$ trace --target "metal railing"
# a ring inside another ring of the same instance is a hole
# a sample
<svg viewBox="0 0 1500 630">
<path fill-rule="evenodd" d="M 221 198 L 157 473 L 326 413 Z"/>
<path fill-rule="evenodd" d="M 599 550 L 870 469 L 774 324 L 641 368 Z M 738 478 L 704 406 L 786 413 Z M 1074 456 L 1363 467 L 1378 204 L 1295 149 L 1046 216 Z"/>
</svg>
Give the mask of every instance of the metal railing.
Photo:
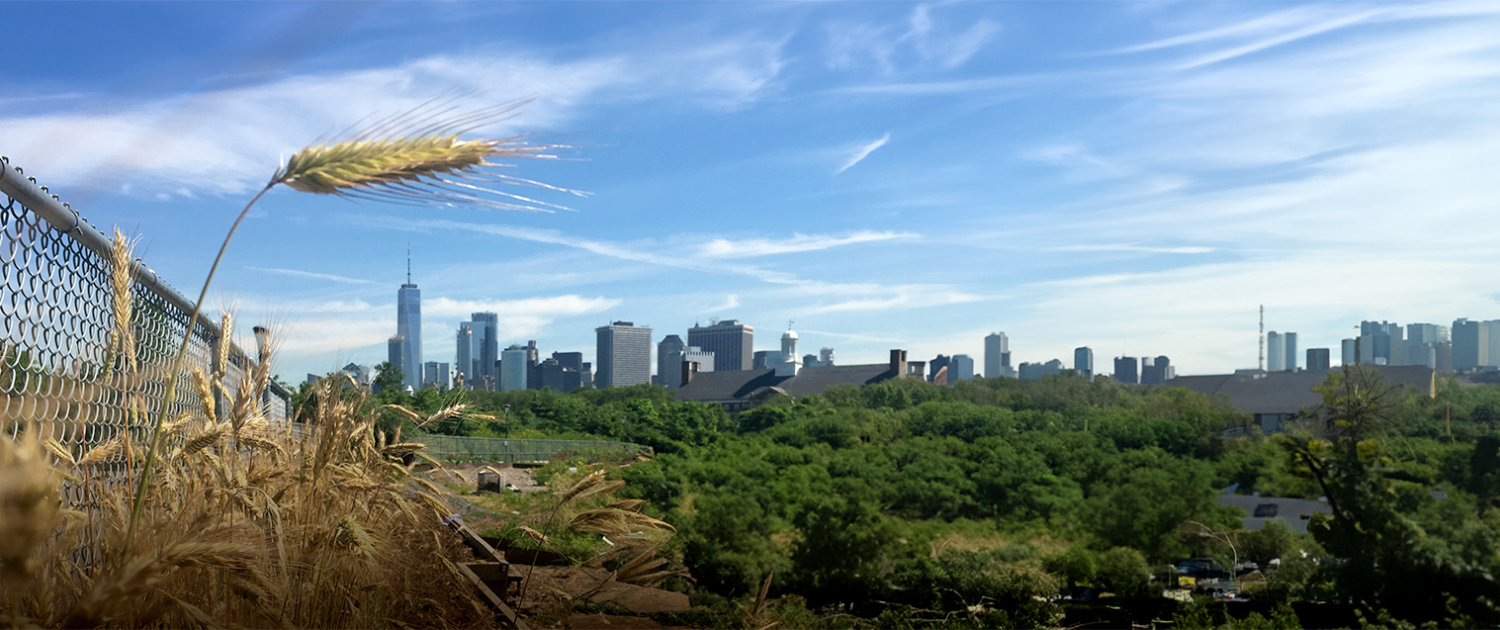
<svg viewBox="0 0 1500 630">
<path fill-rule="evenodd" d="M 15 430 L 21 420 L 33 422 L 44 435 L 66 447 L 80 450 L 128 431 L 132 439 L 145 440 L 149 415 L 161 409 L 169 364 L 189 327 L 194 304 L 168 285 L 139 259 L 133 262 L 132 316 L 130 322 L 138 364 L 154 367 L 121 377 L 122 359 L 110 350 L 110 333 L 116 326 L 110 287 L 110 240 L 66 204 L 0 155 L 0 296 L 0 425 Z M 185 369 L 214 366 L 221 332 L 217 324 L 201 314 L 191 325 L 191 337 Z M 232 344 L 225 384 L 235 388 L 254 361 Z M 269 420 L 285 420 L 288 393 L 274 386 L 264 408 Z M 177 395 L 171 414 L 201 411 L 198 397 Z M 147 413 L 130 413 L 132 397 Z"/>
</svg>

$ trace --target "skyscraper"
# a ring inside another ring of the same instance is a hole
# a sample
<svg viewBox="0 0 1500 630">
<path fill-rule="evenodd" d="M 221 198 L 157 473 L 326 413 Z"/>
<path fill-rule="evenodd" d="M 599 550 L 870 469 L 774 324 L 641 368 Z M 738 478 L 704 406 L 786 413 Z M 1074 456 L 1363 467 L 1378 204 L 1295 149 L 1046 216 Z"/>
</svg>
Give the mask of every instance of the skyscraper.
<svg viewBox="0 0 1500 630">
<path fill-rule="evenodd" d="M 456 333 L 456 345 L 455 368 L 461 375 L 462 385 L 469 388 L 475 374 L 474 346 L 473 322 L 461 322 Z"/>
<path fill-rule="evenodd" d="M 996 332 L 985 337 L 985 377 L 996 378 L 1003 376 L 1014 377 L 1011 369 L 1009 348 L 1007 336 L 1002 332 Z"/>
<path fill-rule="evenodd" d="M 1310 348 L 1306 350 L 1306 370 L 1310 372 L 1321 371 L 1328 371 L 1330 368 L 1330 350 L 1327 348 Z"/>
<path fill-rule="evenodd" d="M 694 346 L 686 346 L 668 354 L 664 360 L 659 360 L 658 370 L 663 380 L 661 384 L 671 391 L 682 387 L 682 368 L 684 362 L 695 362 L 699 364 L 698 370 L 702 372 L 713 371 L 714 355 Z"/>
<path fill-rule="evenodd" d="M 1175 372 L 1167 356 L 1158 356 L 1153 359 L 1149 358 L 1143 360 L 1143 364 L 1140 369 L 1141 373 L 1140 383 L 1162 385 L 1175 376 Z"/>
<path fill-rule="evenodd" d="M 1124 383 L 1135 384 L 1139 383 L 1138 368 L 1138 360 L 1134 357 L 1119 357 L 1114 360 L 1114 371 L 1113 378 L 1118 381 Z"/>
<path fill-rule="evenodd" d="M 1298 348 L 1297 333 L 1293 332 L 1288 332 L 1283 334 L 1283 358 L 1284 360 L 1283 369 L 1287 371 L 1295 371 L 1297 367 Z"/>
<path fill-rule="evenodd" d="M 1353 365 L 1361 363 L 1363 359 L 1361 345 L 1357 339 L 1351 338 L 1342 339 L 1341 346 L 1341 364 L 1346 365 Z"/>
<path fill-rule="evenodd" d="M 1074 358 L 1074 370 L 1079 374 L 1087 378 L 1092 378 L 1094 373 L 1094 354 L 1091 348 L 1087 347 L 1080 347 L 1075 349 Z"/>
<path fill-rule="evenodd" d="M 738 320 L 722 320 L 705 327 L 696 325 L 689 329 L 686 345 L 700 347 L 703 351 L 714 353 L 715 358 L 714 371 L 731 371 L 750 370 L 753 366 L 753 327 L 741 324 Z"/>
<path fill-rule="evenodd" d="M 652 329 L 648 327 L 635 327 L 632 322 L 617 321 L 609 325 L 596 328 L 597 341 L 596 360 L 598 367 L 595 384 L 597 388 L 617 387 L 651 383 L 651 343 Z"/>
<path fill-rule="evenodd" d="M 939 354 L 932 360 L 928 362 L 929 373 L 927 379 L 930 382 L 935 382 L 935 379 L 941 369 L 949 366 L 951 360 L 948 356 Z"/>
<path fill-rule="evenodd" d="M 401 354 L 401 365 L 406 385 L 416 389 L 421 388 L 422 378 L 421 308 L 420 289 L 411 282 L 410 261 L 409 256 L 407 281 L 398 291 L 398 310 L 397 335 L 404 338 Z"/>
<path fill-rule="evenodd" d="M 957 381 L 964 380 L 970 380 L 975 378 L 975 374 L 974 370 L 975 364 L 972 358 L 967 355 L 959 354 L 951 357 L 949 368 L 949 383 L 951 384 Z"/>
<path fill-rule="evenodd" d="M 424 362 L 423 367 L 423 376 L 422 380 L 424 387 L 429 385 L 435 387 L 440 390 L 446 390 L 451 386 L 450 371 L 450 365 L 445 362 Z"/>
<path fill-rule="evenodd" d="M 1272 372 L 1277 372 L 1285 370 L 1285 352 L 1286 348 L 1283 336 L 1275 331 L 1271 331 L 1266 334 L 1266 351 L 1267 363 L 1266 370 Z"/>
<path fill-rule="evenodd" d="M 394 367 L 404 369 L 402 365 L 402 357 L 405 345 L 404 337 L 400 335 L 394 335 L 388 339 L 388 354 L 387 361 Z M 403 370 L 403 384 L 407 380 Z"/>
<path fill-rule="evenodd" d="M 1452 342 L 1453 368 L 1460 372 L 1477 368 L 1489 364 L 1489 328 L 1480 322 L 1461 318 L 1452 323 Z"/>
<path fill-rule="evenodd" d="M 528 362 L 528 347 L 519 345 L 511 345 L 502 353 L 499 391 L 506 391 L 522 390 L 527 388 L 529 367 Z"/>
<path fill-rule="evenodd" d="M 830 366 L 834 365 L 835 355 L 835 351 L 833 348 L 825 347 L 819 351 L 819 360 L 823 365 Z"/>
<path fill-rule="evenodd" d="M 475 375 L 476 379 L 481 378 L 487 379 L 490 388 L 498 388 L 499 380 L 495 365 L 499 358 L 498 333 L 498 314 L 490 312 L 482 312 L 471 314 L 474 330 L 478 364 Z"/>
<path fill-rule="evenodd" d="M 673 334 L 667 336 L 657 344 L 657 376 L 652 380 L 654 384 L 662 385 L 670 389 L 675 389 L 674 384 L 680 381 L 680 366 L 671 364 L 673 355 L 677 355 L 678 361 L 682 352 L 687 346 L 678 335 Z"/>
</svg>

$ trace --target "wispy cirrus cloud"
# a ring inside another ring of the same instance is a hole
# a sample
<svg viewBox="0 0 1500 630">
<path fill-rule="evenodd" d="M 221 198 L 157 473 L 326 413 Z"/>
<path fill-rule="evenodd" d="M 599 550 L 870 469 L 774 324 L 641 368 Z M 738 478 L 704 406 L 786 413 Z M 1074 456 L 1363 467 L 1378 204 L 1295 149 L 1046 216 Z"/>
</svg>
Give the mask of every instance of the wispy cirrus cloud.
<svg viewBox="0 0 1500 630">
<path fill-rule="evenodd" d="M 248 269 L 269 273 L 288 276 L 329 281 L 346 284 L 367 284 L 372 285 L 378 283 L 368 280 L 348 277 L 339 275 L 281 268 L 270 268 L 247 266 Z"/>
<path fill-rule="evenodd" d="M 1164 246 L 1146 246 L 1134 244 L 1092 244 L 1088 245 L 1070 245 L 1050 248 L 1054 251 L 1073 252 L 1132 252 L 1162 254 L 1205 254 L 1214 252 L 1216 248 L 1203 246 L 1180 246 L 1176 247 Z"/>
<path fill-rule="evenodd" d="M 832 174 L 837 175 L 847 170 L 862 161 L 875 151 L 888 143 L 891 135 L 887 132 L 881 137 L 873 141 L 859 144 L 853 147 L 845 161 Z"/>
<path fill-rule="evenodd" d="M 886 231 L 882 232 L 862 231 L 843 236 L 794 234 L 792 238 L 779 240 L 759 239 L 732 240 L 720 238 L 714 239 L 700 249 L 699 254 L 706 257 L 722 259 L 745 258 L 780 254 L 819 251 L 854 244 L 919 238 L 916 233 Z"/>
</svg>

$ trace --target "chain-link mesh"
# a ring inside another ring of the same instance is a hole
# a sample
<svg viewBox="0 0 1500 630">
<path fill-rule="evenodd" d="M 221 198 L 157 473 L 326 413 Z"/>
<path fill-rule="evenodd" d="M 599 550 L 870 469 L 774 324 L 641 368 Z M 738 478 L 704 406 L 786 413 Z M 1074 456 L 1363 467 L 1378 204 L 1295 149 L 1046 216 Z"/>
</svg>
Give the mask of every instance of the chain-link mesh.
<svg viewBox="0 0 1500 630">
<path fill-rule="evenodd" d="M 133 344 L 118 341 L 110 279 L 112 266 L 98 233 L 63 205 L 15 177 L 22 172 L 0 156 L 0 167 L 7 175 L 0 212 L 0 402 L 0 425 L 14 432 L 27 422 L 77 456 L 125 431 L 135 444 L 144 444 L 153 416 L 161 412 L 165 396 L 165 376 L 189 326 L 190 313 L 180 296 L 162 294 L 159 282 L 132 284 L 130 328 Z M 194 325 L 184 369 L 169 416 L 202 412 L 201 401 L 184 390 L 191 386 L 187 371 L 196 366 L 211 372 L 217 364 L 219 329 L 201 319 Z M 232 395 L 252 361 L 231 344 L 225 381 Z M 124 450 L 100 462 L 106 465 L 124 461 Z M 58 221 L 74 220 L 75 228 L 59 228 Z"/>
</svg>

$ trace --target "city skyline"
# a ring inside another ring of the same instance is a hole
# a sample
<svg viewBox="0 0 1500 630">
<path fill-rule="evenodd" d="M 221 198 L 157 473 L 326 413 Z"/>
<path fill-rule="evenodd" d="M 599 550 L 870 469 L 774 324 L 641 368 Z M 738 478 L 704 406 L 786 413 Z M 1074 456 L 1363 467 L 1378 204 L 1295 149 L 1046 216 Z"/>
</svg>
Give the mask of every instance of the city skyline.
<svg viewBox="0 0 1500 630">
<path fill-rule="evenodd" d="M 391 289 L 403 275 L 405 243 L 421 265 L 423 355 L 450 360 L 455 325 L 476 311 L 501 314 L 502 345 L 543 338 L 551 349 L 590 352 L 592 327 L 619 318 L 680 333 L 694 323 L 732 316 L 774 331 L 793 318 L 805 340 L 839 348 L 843 364 L 881 362 L 893 346 L 923 357 L 982 354 L 982 336 L 1003 329 L 1014 339 L 1015 364 L 1067 358 L 1079 344 L 1094 348 L 1099 367 L 1119 355 L 1167 355 L 1187 373 L 1215 373 L 1256 366 L 1257 304 L 1267 304 L 1267 330 L 1298 332 L 1299 349 L 1338 346 L 1355 321 L 1492 321 L 1500 307 L 1490 272 L 1500 261 L 1485 232 L 1500 185 L 1489 172 L 1500 151 L 1500 8 L 1482 3 L 1416 2 L 1380 5 L 1337 3 L 747 3 L 612 5 L 443 3 L 360 6 L 313 38 L 298 25 L 325 22 L 320 4 L 116 5 L 10 4 L 6 15 L 19 23 L 63 23 L 88 36 L 66 47 L 42 30 L 13 32 L 12 47 L 36 52 L 1 77 L 0 151 L 100 226 L 138 231 L 149 267 L 186 294 L 201 279 L 234 212 L 285 155 L 360 120 L 406 110 L 438 94 L 463 94 L 454 105 L 470 109 L 535 95 L 514 119 L 477 131 L 499 135 L 534 131 L 572 145 L 556 161 L 519 164 L 516 175 L 592 194 L 527 191 L 573 210 L 547 214 L 357 204 L 273 190 L 246 220 L 204 306 L 238 303 L 240 322 L 283 322 L 278 374 L 326 373 L 350 362 L 377 364 L 397 324 Z"/>
</svg>

